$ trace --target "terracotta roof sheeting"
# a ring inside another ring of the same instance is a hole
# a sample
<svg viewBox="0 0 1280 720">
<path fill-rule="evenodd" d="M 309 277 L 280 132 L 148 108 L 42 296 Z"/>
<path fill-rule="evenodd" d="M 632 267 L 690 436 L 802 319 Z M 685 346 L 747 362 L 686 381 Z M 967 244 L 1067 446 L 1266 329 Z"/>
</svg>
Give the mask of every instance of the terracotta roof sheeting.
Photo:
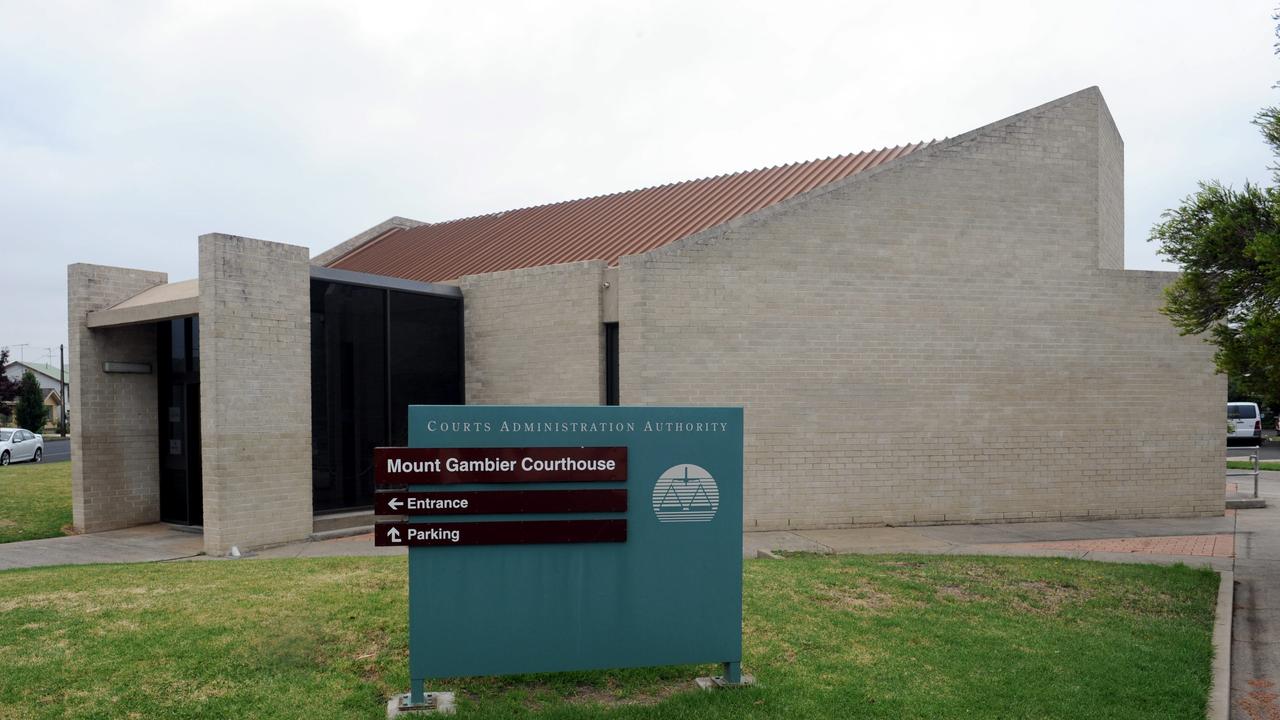
<svg viewBox="0 0 1280 720">
<path fill-rule="evenodd" d="M 612 265 L 622 256 L 646 252 L 760 209 L 911 153 L 930 143 L 914 144 L 736 173 L 402 229 L 393 230 L 328 263 L 328 267 L 429 282 L 451 281 L 466 275 L 587 260 L 603 260 Z"/>
</svg>

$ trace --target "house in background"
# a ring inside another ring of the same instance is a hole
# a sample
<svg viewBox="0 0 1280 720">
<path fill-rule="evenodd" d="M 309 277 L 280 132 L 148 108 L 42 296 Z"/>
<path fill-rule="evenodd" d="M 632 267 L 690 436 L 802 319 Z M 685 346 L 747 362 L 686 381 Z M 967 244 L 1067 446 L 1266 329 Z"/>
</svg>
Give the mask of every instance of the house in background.
<svg viewBox="0 0 1280 720">
<path fill-rule="evenodd" d="M 32 372 L 40 386 L 44 404 L 49 410 L 49 417 L 46 428 L 56 428 L 60 415 L 60 408 L 64 403 L 63 385 L 59 378 L 59 368 L 42 363 L 19 360 L 10 362 L 3 367 L 2 371 L 5 376 L 15 382 L 20 382 L 24 373 L 28 371 Z M 67 391 L 66 395 L 70 396 L 70 371 L 69 364 L 65 375 Z M 71 412 L 69 404 L 67 408 L 68 418 Z"/>
<path fill-rule="evenodd" d="M 44 427 L 45 433 L 47 434 L 56 430 L 60 416 L 60 411 L 63 401 L 61 396 L 56 389 L 42 390 L 43 398 L 43 404 L 46 409 L 46 421 Z"/>
</svg>

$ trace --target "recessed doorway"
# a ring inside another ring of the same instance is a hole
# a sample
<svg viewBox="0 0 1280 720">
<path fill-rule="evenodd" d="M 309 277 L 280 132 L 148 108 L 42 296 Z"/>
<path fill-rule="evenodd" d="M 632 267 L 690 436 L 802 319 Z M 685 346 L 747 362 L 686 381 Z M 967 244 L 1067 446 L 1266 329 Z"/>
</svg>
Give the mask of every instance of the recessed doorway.
<svg viewBox="0 0 1280 720">
<path fill-rule="evenodd" d="M 202 525 L 202 496 L 199 361 L 199 323 L 197 317 L 186 317 L 158 322 L 157 347 L 159 414 L 160 517 L 163 522 L 194 526 Z"/>
</svg>

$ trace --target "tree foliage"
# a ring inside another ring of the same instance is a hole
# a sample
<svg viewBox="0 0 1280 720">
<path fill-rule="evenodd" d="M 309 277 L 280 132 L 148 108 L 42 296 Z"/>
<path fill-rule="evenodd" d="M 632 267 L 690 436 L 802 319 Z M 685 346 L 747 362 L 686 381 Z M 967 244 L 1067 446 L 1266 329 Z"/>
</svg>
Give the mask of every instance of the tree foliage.
<svg viewBox="0 0 1280 720">
<path fill-rule="evenodd" d="M 16 412 L 17 425 L 32 432 L 40 432 L 48 418 L 48 409 L 43 402 L 43 393 L 34 374 L 28 370 L 23 375 L 19 384 Z"/>
<path fill-rule="evenodd" d="M 16 398 L 18 391 L 18 383 L 0 373 L 0 402 L 11 402 Z M 8 364 L 9 360 L 9 351 L 6 349 L 0 349 L 0 369 Z"/>
<path fill-rule="evenodd" d="M 1213 181 L 1200 183 L 1198 191 L 1184 199 L 1181 205 L 1162 214 L 1162 221 L 1153 228 L 1150 240 L 1160 243 L 1159 254 L 1180 265 L 1183 273 L 1166 290 L 1165 312 L 1183 335 L 1205 333 L 1208 341 L 1216 345 L 1215 362 L 1218 370 L 1229 375 L 1233 392 L 1271 407 L 1280 407 L 1280 188 L 1246 183 L 1238 190 Z M 1271 107 L 1261 110 L 1254 119 L 1276 158 L 1280 159 L 1280 108 Z M 1273 183 L 1280 183 L 1280 171 L 1273 167 Z"/>
</svg>

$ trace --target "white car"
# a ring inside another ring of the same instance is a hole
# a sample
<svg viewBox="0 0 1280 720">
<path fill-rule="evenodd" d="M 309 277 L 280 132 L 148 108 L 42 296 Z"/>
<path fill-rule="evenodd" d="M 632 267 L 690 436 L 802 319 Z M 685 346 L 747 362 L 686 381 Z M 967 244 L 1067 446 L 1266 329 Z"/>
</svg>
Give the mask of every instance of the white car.
<svg viewBox="0 0 1280 720">
<path fill-rule="evenodd" d="M 1250 402 L 1228 402 L 1227 409 L 1228 433 L 1227 437 L 1228 443 L 1234 440 L 1238 442 L 1247 442 L 1254 445 L 1260 444 L 1261 438 L 1261 413 L 1257 404 Z"/>
<path fill-rule="evenodd" d="M 5 466 L 13 462 L 29 460 L 33 462 L 40 462 L 43 455 L 43 436 L 23 429 L 0 428 L 0 466 Z"/>
</svg>

